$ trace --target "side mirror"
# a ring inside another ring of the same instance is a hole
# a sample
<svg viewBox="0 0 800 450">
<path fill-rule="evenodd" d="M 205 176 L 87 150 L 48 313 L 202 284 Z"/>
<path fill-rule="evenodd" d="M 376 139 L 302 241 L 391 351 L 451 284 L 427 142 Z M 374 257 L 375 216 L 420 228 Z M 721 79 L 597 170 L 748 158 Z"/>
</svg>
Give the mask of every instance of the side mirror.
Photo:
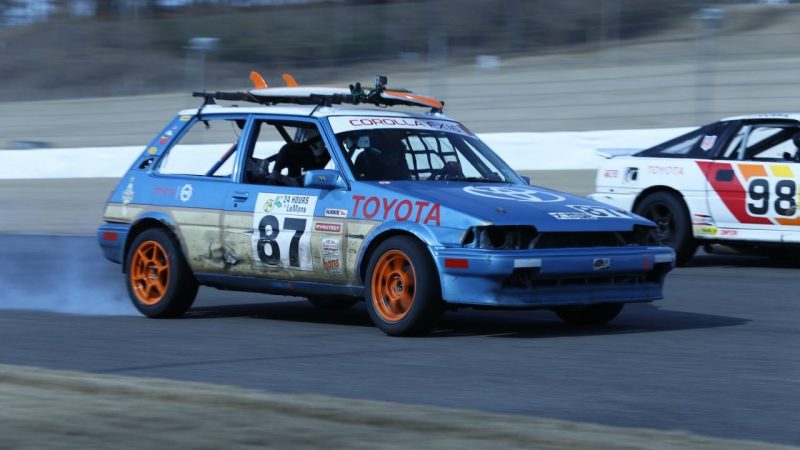
<svg viewBox="0 0 800 450">
<path fill-rule="evenodd" d="M 309 170 L 304 174 L 303 183 L 304 187 L 330 190 L 342 188 L 346 188 L 346 185 L 340 174 L 337 170 L 325 169 L 320 169 L 316 170 Z"/>
<path fill-rule="evenodd" d="M 521 177 L 525 182 L 526 184 L 531 185 L 531 181 L 532 181 L 530 176 L 527 176 L 521 175 Z"/>
</svg>

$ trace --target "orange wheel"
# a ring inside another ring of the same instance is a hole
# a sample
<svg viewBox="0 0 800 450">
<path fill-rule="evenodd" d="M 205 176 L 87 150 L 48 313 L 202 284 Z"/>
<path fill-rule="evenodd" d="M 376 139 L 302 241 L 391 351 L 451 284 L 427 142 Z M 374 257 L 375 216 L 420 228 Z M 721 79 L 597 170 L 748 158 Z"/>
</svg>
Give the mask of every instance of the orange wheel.
<svg viewBox="0 0 800 450">
<path fill-rule="evenodd" d="M 371 253 L 365 279 L 365 297 L 367 310 L 374 324 L 388 335 L 397 336 L 424 335 L 431 331 L 444 311 L 438 272 L 428 248 L 421 241 L 410 236 L 393 236 L 378 245 Z"/>
<path fill-rule="evenodd" d="M 372 299 L 377 313 L 387 322 L 397 322 L 406 316 L 411 308 L 415 298 L 416 278 L 414 268 L 408 256 L 403 251 L 395 249 L 382 254 L 375 266 L 371 283 Z"/>
<path fill-rule="evenodd" d="M 193 304 L 198 288 L 198 284 L 183 256 L 175 237 L 164 228 L 151 228 L 143 231 L 134 238 L 127 251 L 126 267 L 128 292 L 134 306 L 143 314 L 149 317 L 174 317 L 183 313 Z"/>
<path fill-rule="evenodd" d="M 149 240 L 143 242 L 134 250 L 129 271 L 129 277 L 133 293 L 141 303 L 151 306 L 156 304 L 164 299 L 170 280 L 170 266 L 167 252 L 162 245 L 155 241 Z"/>
</svg>

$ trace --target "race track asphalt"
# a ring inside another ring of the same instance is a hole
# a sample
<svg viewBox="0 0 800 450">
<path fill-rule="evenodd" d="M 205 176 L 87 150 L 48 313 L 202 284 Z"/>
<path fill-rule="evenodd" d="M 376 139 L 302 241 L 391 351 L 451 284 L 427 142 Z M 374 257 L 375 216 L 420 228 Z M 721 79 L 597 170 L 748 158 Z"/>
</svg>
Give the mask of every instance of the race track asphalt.
<svg viewBox="0 0 800 450">
<path fill-rule="evenodd" d="M 668 277 L 665 299 L 653 304 L 628 306 L 617 320 L 605 327 L 577 329 L 565 326 L 550 312 L 461 311 L 448 313 L 438 332 L 427 338 L 390 338 L 373 328 L 362 305 L 346 311 L 318 311 L 300 299 L 228 292 L 202 288 L 194 308 L 182 319 L 150 320 L 137 315 L 127 301 L 119 267 L 103 259 L 92 237 L 0 234 L 0 290 L 4 297 L 0 320 L 0 363 L 90 372 L 208 382 L 282 393 L 313 393 L 546 417 L 621 426 L 690 431 L 705 435 L 799 445 L 800 344 L 797 266 L 778 264 L 765 259 L 725 255 L 701 255 L 691 267 L 679 268 Z"/>
</svg>

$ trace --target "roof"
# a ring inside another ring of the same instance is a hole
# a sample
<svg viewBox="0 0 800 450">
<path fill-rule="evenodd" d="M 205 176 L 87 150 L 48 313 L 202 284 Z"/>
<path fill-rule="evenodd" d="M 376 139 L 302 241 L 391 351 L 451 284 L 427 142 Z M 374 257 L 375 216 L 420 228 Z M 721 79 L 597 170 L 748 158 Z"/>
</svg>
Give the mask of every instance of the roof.
<svg viewBox="0 0 800 450">
<path fill-rule="evenodd" d="M 313 117 L 346 116 L 368 116 L 391 117 L 407 117 L 425 119 L 431 119 L 456 121 L 442 113 L 420 113 L 394 109 L 361 107 L 335 106 L 287 105 L 255 105 L 248 103 L 243 106 L 206 105 L 202 109 L 204 113 L 211 114 L 268 114 Z M 180 110 L 179 115 L 194 115 L 198 112 L 198 108 Z"/>
<path fill-rule="evenodd" d="M 756 113 L 754 114 L 750 114 L 731 117 L 721 119 L 721 121 L 751 120 L 760 119 L 779 119 L 799 121 L 800 123 L 800 113 Z"/>
</svg>

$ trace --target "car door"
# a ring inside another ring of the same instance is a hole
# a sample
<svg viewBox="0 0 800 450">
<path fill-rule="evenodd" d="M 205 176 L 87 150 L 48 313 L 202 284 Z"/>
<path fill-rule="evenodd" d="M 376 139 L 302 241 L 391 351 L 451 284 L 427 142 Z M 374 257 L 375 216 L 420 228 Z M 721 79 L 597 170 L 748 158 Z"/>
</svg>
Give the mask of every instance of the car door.
<svg viewBox="0 0 800 450">
<path fill-rule="evenodd" d="M 322 135 L 316 122 L 311 120 L 259 117 L 250 119 L 247 127 L 248 145 L 240 164 L 241 169 L 237 183 L 233 184 L 225 202 L 222 231 L 224 245 L 229 258 L 227 270 L 229 274 L 285 280 L 321 281 L 341 284 L 347 281 L 350 273 L 344 261 L 347 243 L 346 202 L 348 198 L 346 189 L 325 189 L 304 187 L 302 177 L 309 168 L 336 170 L 336 164 L 330 160 L 330 144 Z M 323 157 L 313 161 L 300 157 L 307 166 L 299 168 L 299 176 L 292 176 L 290 161 L 284 171 L 277 173 L 275 166 L 299 156 L 290 154 L 309 142 L 322 145 Z M 265 169 L 258 171 L 256 165 Z"/>
<path fill-rule="evenodd" d="M 157 141 L 157 145 L 163 145 L 167 149 L 154 168 L 144 193 L 140 191 L 145 186 L 134 188 L 141 192 L 139 196 L 149 204 L 150 213 L 163 216 L 165 221 L 173 223 L 179 236 L 187 262 L 195 273 L 224 272 L 225 264 L 220 229 L 222 217 L 222 208 L 226 195 L 232 184 L 236 151 L 239 147 L 239 126 L 244 124 L 245 115 L 204 115 L 197 119 L 186 119 L 192 121 L 184 128 L 174 127 L 166 130 Z M 130 180 L 128 189 L 133 190 L 136 180 Z"/>
<path fill-rule="evenodd" d="M 800 166 L 796 141 L 800 142 L 800 129 L 795 121 L 761 121 L 745 121 L 735 138 L 731 140 L 727 150 L 720 155 L 720 159 L 709 165 L 706 176 L 709 181 L 708 203 L 713 219 L 719 230 L 720 236 L 743 240 L 768 241 L 777 242 L 794 239 L 800 242 L 800 215 L 798 211 L 798 183 L 800 179 Z"/>
</svg>

